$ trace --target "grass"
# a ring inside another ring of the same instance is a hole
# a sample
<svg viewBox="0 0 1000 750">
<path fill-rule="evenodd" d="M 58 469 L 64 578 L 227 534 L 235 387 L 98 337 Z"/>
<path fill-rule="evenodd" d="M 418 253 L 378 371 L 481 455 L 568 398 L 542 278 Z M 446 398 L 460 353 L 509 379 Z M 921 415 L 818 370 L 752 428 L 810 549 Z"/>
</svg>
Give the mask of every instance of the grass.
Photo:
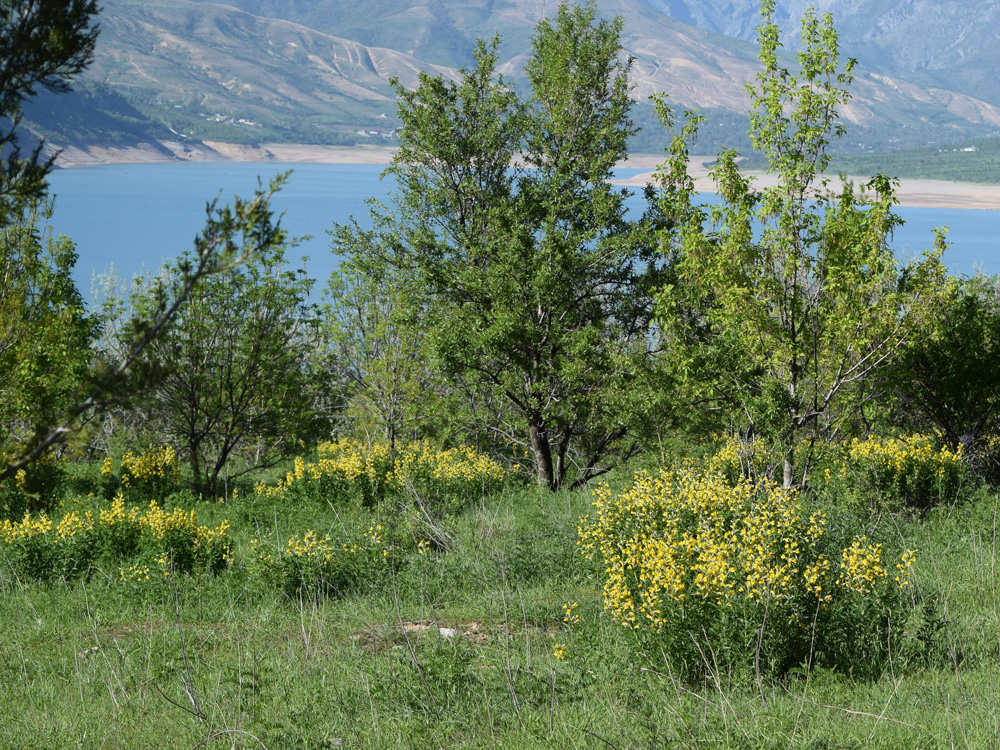
<svg viewBox="0 0 1000 750">
<path fill-rule="evenodd" d="M 576 524 L 591 502 L 586 492 L 550 494 L 510 487 L 441 522 L 451 550 L 418 551 L 420 528 L 392 509 L 338 509 L 320 502 L 285 503 L 251 496 L 229 504 L 198 504 L 199 524 L 231 519 L 237 564 L 224 574 L 121 585 L 111 570 L 94 570 L 88 582 L 43 586 L 18 580 L 0 559 L 0 706 L 0 748 L 138 748 L 541 747 L 592 748 L 658 747 L 805 748 L 991 747 L 1000 745 L 1000 615 L 996 564 L 998 495 L 974 490 L 956 507 L 935 510 L 922 520 L 893 519 L 894 532 L 920 552 L 915 574 L 920 585 L 938 593 L 943 614 L 938 657 L 925 665 L 888 665 L 881 679 L 866 682 L 823 670 L 756 682 L 749 673 L 717 668 L 712 652 L 702 654 L 707 666 L 700 681 L 682 681 L 651 638 L 637 637 L 603 616 L 596 570 L 576 552 Z M 292 599 L 261 585 L 240 562 L 249 559 L 250 538 L 267 533 L 279 543 L 310 528 L 332 534 L 375 520 L 387 525 L 398 554 L 384 578 L 343 598 Z M 579 601 L 580 625 L 566 626 L 563 604 Z"/>
</svg>

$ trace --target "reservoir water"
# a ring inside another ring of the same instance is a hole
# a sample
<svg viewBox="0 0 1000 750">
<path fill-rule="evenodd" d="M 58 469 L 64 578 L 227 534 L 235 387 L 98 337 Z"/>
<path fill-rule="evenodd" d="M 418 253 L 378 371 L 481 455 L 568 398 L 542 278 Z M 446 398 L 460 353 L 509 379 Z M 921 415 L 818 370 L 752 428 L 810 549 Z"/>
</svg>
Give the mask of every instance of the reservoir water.
<svg viewBox="0 0 1000 750">
<path fill-rule="evenodd" d="M 221 206 L 232 201 L 233 196 L 251 197 L 260 179 L 266 182 L 281 172 L 292 170 L 293 174 L 271 205 L 284 215 L 282 223 L 291 236 L 311 235 L 287 254 L 291 262 L 308 255 L 305 267 L 309 276 L 324 283 L 338 263 L 329 248 L 328 230 L 336 223 L 346 222 L 353 216 L 366 225 L 368 198 L 386 199 L 389 186 L 378 178 L 384 167 L 374 165 L 223 163 L 120 165 L 58 170 L 49 179 L 56 201 L 51 226 L 54 233 L 66 235 L 75 242 L 79 256 L 75 277 L 81 292 L 89 299 L 93 275 L 113 268 L 124 279 L 144 270 L 156 271 L 162 263 L 193 247 L 194 238 L 205 224 L 205 204 L 218 196 Z M 945 262 L 952 274 L 1000 273 L 1000 211 L 923 208 L 899 208 L 905 224 L 896 231 L 892 244 L 900 258 L 910 257 L 931 246 L 934 227 L 948 227 L 949 250 L 945 253 Z M 633 196 L 631 206 L 641 209 L 641 197 Z M 630 169 L 623 176 L 639 173 Z"/>
</svg>

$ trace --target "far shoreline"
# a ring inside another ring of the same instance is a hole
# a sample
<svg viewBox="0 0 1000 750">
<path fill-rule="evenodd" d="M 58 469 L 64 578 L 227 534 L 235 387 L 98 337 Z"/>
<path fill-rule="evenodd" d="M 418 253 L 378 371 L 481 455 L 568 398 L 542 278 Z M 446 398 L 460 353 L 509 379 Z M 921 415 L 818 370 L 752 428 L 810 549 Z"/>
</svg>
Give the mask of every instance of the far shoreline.
<svg viewBox="0 0 1000 750">
<path fill-rule="evenodd" d="M 56 160 L 57 167 L 71 169 L 93 166 L 135 164 L 233 162 L 388 165 L 398 149 L 388 146 L 327 146 L 303 144 L 262 144 L 258 146 L 213 142 L 197 143 L 163 142 L 124 148 L 114 148 L 94 146 L 85 148 L 73 147 L 64 148 Z M 898 197 L 900 206 L 911 207 L 981 210 L 1000 210 L 1000 185 L 908 178 L 899 180 Z M 666 159 L 665 155 L 634 155 L 619 164 L 619 168 L 644 170 L 641 174 L 613 182 L 624 186 L 641 187 L 652 181 L 656 167 Z M 706 164 L 714 160 L 714 155 L 691 156 L 689 170 L 697 192 L 715 192 Z M 774 175 L 754 171 L 746 173 L 761 187 L 775 184 Z M 866 182 L 866 177 L 847 176 L 857 185 Z M 835 188 L 839 181 L 833 178 L 830 185 Z"/>
</svg>

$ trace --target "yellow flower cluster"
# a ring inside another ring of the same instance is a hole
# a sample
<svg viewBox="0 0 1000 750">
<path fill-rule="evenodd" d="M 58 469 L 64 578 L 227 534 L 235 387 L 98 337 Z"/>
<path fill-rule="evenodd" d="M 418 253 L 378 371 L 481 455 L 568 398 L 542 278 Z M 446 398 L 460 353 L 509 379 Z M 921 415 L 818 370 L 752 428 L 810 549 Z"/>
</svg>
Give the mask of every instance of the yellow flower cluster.
<svg viewBox="0 0 1000 750">
<path fill-rule="evenodd" d="M 853 439 L 844 447 L 839 464 L 823 471 L 827 488 L 844 492 L 874 509 L 905 504 L 920 506 L 952 501 L 956 498 L 965 476 L 962 446 L 953 451 L 947 448 L 935 448 L 934 441 L 930 436 L 917 435 L 906 438 L 899 438 L 871 436 L 863 440 Z"/>
<path fill-rule="evenodd" d="M 860 593 L 873 592 L 887 576 L 887 571 L 881 566 L 882 546 L 878 544 L 874 545 L 867 544 L 867 539 L 864 535 L 852 541 L 851 545 L 843 550 L 840 566 L 840 573 L 837 584 Z"/>
<path fill-rule="evenodd" d="M 350 555 L 365 551 L 377 551 L 381 557 L 389 557 L 390 548 L 384 544 L 382 538 L 382 525 L 373 523 L 369 528 L 365 538 L 368 544 L 347 543 L 335 544 L 330 535 L 320 537 L 315 530 L 310 530 L 300 537 L 293 537 L 288 540 L 283 550 L 270 548 L 256 538 L 251 540 L 251 546 L 259 561 L 271 564 L 277 563 L 283 558 L 298 558 L 303 560 L 316 562 L 323 566 L 331 565 L 337 562 L 339 553 Z"/>
<path fill-rule="evenodd" d="M 291 537 L 283 547 L 277 547 L 256 539 L 250 540 L 255 559 L 255 571 L 266 579 L 273 580 L 292 597 L 306 591 L 317 593 L 340 591 L 374 575 L 389 564 L 392 549 L 383 541 L 381 525 L 373 524 L 361 540 L 354 542 L 336 542 L 328 535 L 321 536 L 312 529 L 300 537 Z"/>
<path fill-rule="evenodd" d="M 565 624 L 572 626 L 581 624 L 581 619 L 578 612 L 579 604 L 575 600 L 574 602 L 563 605 L 564 616 L 563 620 Z"/>
<path fill-rule="evenodd" d="M 269 497 L 285 497 L 290 489 L 305 483 L 319 482 L 329 479 L 352 483 L 363 477 L 375 482 L 379 473 L 379 466 L 383 460 L 388 463 L 388 449 L 383 446 L 376 445 L 366 452 L 360 444 L 344 439 L 334 442 L 325 442 L 320 444 L 318 451 L 320 458 L 315 462 L 306 462 L 302 457 L 296 457 L 293 471 L 288 472 L 283 480 L 270 487 L 261 482 L 255 488 L 258 494 Z"/>
<path fill-rule="evenodd" d="M 0 528 L 0 542 L 11 544 L 25 540 L 34 540 L 49 544 L 57 544 L 85 534 L 93 534 L 95 539 L 121 528 L 127 534 L 134 533 L 140 540 L 147 539 L 155 546 L 166 545 L 171 547 L 179 544 L 190 548 L 190 554 L 195 559 L 220 555 L 223 562 L 230 563 L 232 554 L 229 538 L 230 524 L 226 519 L 216 528 L 198 525 L 195 512 L 176 508 L 169 512 L 162 509 L 154 499 L 145 511 L 135 506 L 126 508 L 124 496 L 119 492 L 108 508 L 99 509 L 96 515 L 91 511 L 65 513 L 56 525 L 45 513 L 35 518 L 28 513 L 21 522 L 4 521 Z"/>
<path fill-rule="evenodd" d="M 955 452 L 945 448 L 935 449 L 931 437 L 918 435 L 906 439 L 871 436 L 864 440 L 852 439 L 847 448 L 847 457 L 853 461 L 866 461 L 889 468 L 897 475 L 904 475 L 927 471 L 939 478 L 944 478 L 949 471 L 962 466 L 963 452 L 960 444 Z"/>
<path fill-rule="evenodd" d="M 423 477 L 446 483 L 458 480 L 472 483 L 485 482 L 500 482 L 505 478 L 506 473 L 503 467 L 488 456 L 464 445 L 454 449 L 442 450 L 435 447 L 427 440 L 406 444 L 398 453 L 393 471 L 386 476 L 388 480 L 399 485 L 405 484 L 410 478 Z"/>
<path fill-rule="evenodd" d="M 167 492 L 179 482 L 180 465 L 174 448 L 167 446 L 160 446 L 138 454 L 132 451 L 128 451 L 122 455 L 120 462 L 120 485 L 127 489 L 142 489 L 158 492 Z M 109 456 L 103 460 L 101 472 L 105 479 L 113 479 L 115 472 L 115 460 Z"/>
<path fill-rule="evenodd" d="M 126 582 L 143 583 L 149 581 L 150 575 L 150 568 L 147 566 L 130 566 L 127 568 L 120 568 L 120 582 Z"/>
<path fill-rule="evenodd" d="M 293 470 L 274 486 L 258 484 L 256 490 L 258 494 L 269 497 L 287 497 L 290 491 L 312 484 L 328 482 L 348 484 L 363 481 L 371 487 L 387 486 L 392 489 L 402 488 L 412 481 L 426 481 L 448 485 L 456 482 L 479 483 L 498 483 L 504 479 L 505 471 L 502 466 L 487 456 L 465 446 L 448 450 L 437 449 L 428 441 L 410 443 L 399 447 L 392 462 L 388 446 L 381 444 L 365 446 L 355 441 L 343 439 L 334 442 L 324 442 L 318 447 L 319 459 L 310 463 L 299 457 L 295 459 Z"/>
<path fill-rule="evenodd" d="M 685 607 L 699 607 L 709 603 L 730 607 L 735 601 L 760 602 L 800 601 L 807 596 L 829 603 L 835 590 L 870 592 L 885 578 L 880 547 L 868 545 L 862 536 L 844 551 L 838 578 L 834 580 L 831 562 L 820 552 L 818 543 L 825 530 L 826 516 L 818 511 L 804 517 L 796 492 L 782 488 L 769 481 L 741 480 L 733 486 L 720 475 L 662 472 L 656 476 L 640 472 L 630 487 L 614 495 L 606 484 L 595 490 L 596 516 L 581 519 L 578 544 L 585 557 L 600 559 L 604 566 L 604 608 L 618 622 L 630 628 L 659 630 L 669 625 L 671 614 Z M 899 586 L 905 585 L 914 554 L 908 551 L 903 559 Z"/>
<path fill-rule="evenodd" d="M 708 459 L 707 468 L 709 472 L 722 474 L 732 482 L 745 478 L 762 478 L 767 476 L 771 467 L 770 452 L 764 441 L 757 436 L 745 440 L 731 433 L 716 439 L 719 446 L 715 453 Z"/>
<path fill-rule="evenodd" d="M 21 522 L 13 522 L 5 519 L 0 527 L 0 541 L 6 544 L 12 544 L 26 540 L 30 540 L 41 537 L 48 537 L 53 527 L 53 523 L 45 513 L 33 518 L 28 512 Z"/>
</svg>

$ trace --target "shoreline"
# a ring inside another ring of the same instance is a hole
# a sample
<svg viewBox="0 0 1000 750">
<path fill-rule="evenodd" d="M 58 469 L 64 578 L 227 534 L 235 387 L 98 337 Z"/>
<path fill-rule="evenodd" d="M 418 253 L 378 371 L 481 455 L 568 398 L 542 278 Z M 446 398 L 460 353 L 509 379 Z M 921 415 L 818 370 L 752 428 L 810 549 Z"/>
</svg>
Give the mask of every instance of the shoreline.
<svg viewBox="0 0 1000 750">
<path fill-rule="evenodd" d="M 323 146 L 304 144 L 265 144 L 254 146 L 216 142 L 165 142 L 122 148 L 93 146 L 85 148 L 65 147 L 56 160 L 57 168 L 72 169 L 94 166 L 130 164 L 233 162 L 388 165 L 397 149 L 389 146 Z M 1000 210 L 1000 185 L 908 178 L 899 180 L 898 197 L 900 206 L 910 207 L 985 210 Z M 652 181 L 655 168 L 665 159 L 665 155 L 636 155 L 619 164 L 620 168 L 645 170 L 640 175 L 613 182 L 622 186 L 641 187 Z M 691 156 L 688 170 L 698 192 L 715 192 L 705 164 L 714 160 L 715 156 Z M 747 172 L 759 188 L 776 184 L 774 177 L 761 172 Z M 867 178 L 859 176 L 847 176 L 856 184 L 865 182 Z M 840 183 L 837 178 L 831 178 L 831 188 L 836 189 Z"/>
</svg>

